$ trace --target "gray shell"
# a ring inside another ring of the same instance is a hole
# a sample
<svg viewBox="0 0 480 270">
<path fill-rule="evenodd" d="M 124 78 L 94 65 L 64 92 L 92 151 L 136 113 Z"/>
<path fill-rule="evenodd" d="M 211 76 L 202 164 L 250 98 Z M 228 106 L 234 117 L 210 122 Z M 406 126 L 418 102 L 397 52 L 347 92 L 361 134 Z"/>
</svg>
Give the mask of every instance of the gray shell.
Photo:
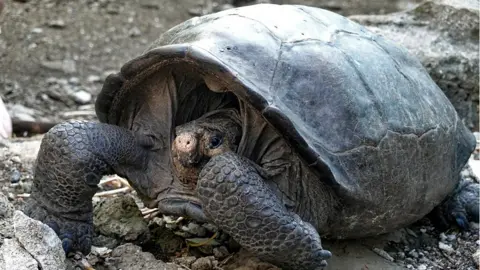
<svg viewBox="0 0 480 270">
<path fill-rule="evenodd" d="M 385 182 L 390 181 L 392 189 L 400 182 L 412 186 L 412 197 L 404 199 L 436 205 L 457 183 L 459 173 L 474 147 L 474 138 L 460 120 L 453 106 L 418 61 L 400 46 L 335 13 L 313 7 L 265 4 L 234 9 L 189 20 L 167 31 L 141 56 L 127 63 L 119 74 L 109 77 L 97 102 L 97 113 L 101 121 L 115 124 L 119 122 L 119 112 L 125 103 L 122 85 L 138 80 L 145 71 L 161 62 L 184 62 L 195 66 L 227 84 L 238 98 L 250 104 L 291 143 L 305 161 L 320 172 L 328 174 L 332 186 L 354 200 L 371 201 L 394 193 Z M 375 187 L 381 183 L 385 184 L 384 190 Z"/>
</svg>

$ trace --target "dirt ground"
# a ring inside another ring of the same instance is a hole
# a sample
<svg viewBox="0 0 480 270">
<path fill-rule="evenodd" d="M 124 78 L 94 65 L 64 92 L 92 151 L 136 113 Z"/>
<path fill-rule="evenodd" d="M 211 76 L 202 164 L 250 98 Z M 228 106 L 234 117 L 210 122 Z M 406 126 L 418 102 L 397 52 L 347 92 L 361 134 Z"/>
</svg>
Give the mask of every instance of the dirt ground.
<svg viewBox="0 0 480 270">
<path fill-rule="evenodd" d="M 4 12 L 0 17 L 0 95 L 17 119 L 32 119 L 53 122 L 74 118 L 95 119 L 93 103 L 101 89 L 104 78 L 110 73 L 117 72 L 124 63 L 137 56 L 164 31 L 193 16 L 188 12 L 202 4 L 203 0 L 32 0 L 15 1 L 7 0 Z M 377 244 L 373 241 L 349 243 L 326 243 L 336 254 L 332 260 L 333 269 L 354 269 L 350 267 L 356 259 L 356 266 L 363 265 L 361 269 L 476 269 L 472 255 L 478 248 L 478 231 L 462 233 L 450 232 L 442 236 L 425 220 L 400 233 L 384 251 L 382 242 L 382 250 L 390 255 L 382 257 L 373 252 Z M 0 184 L 4 192 L 22 193 L 31 183 L 33 162 L 39 143 L 38 137 L 30 149 L 21 142 L 10 147 L 10 154 L 0 153 Z M 377 14 L 405 9 L 416 1 L 383 1 L 345 0 L 341 1 L 325 0 L 277 0 L 271 2 L 303 4 L 326 8 L 345 15 L 358 14 Z M 452 254 L 438 248 L 440 241 L 456 248 Z M 10 183 L 18 177 L 15 182 L 25 183 L 25 188 Z M 17 162 L 16 156 L 20 156 L 22 162 Z"/>
<path fill-rule="evenodd" d="M 26 120 L 33 117 L 38 120 L 55 122 L 71 118 L 92 118 L 93 103 L 101 88 L 103 80 L 109 73 L 116 72 L 125 62 L 142 53 L 146 46 L 169 28 L 191 17 L 189 10 L 197 8 L 205 1 L 201 0 L 83 0 L 73 1 L 51 0 L 11 1 L 7 0 L 4 14 L 0 15 L 0 94 L 15 118 Z M 413 0 L 379 1 L 346 0 L 342 1 L 318 0 L 277 0 L 273 3 L 284 3 L 303 4 L 326 8 L 347 15 L 353 14 L 382 13 L 403 9 L 412 5 Z"/>
</svg>

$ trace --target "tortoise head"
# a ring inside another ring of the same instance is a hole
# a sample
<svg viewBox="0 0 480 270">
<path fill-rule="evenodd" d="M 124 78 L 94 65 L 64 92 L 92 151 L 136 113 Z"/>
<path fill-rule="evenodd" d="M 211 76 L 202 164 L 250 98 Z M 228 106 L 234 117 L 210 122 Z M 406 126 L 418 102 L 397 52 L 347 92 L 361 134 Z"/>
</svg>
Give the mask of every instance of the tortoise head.
<svg viewBox="0 0 480 270">
<path fill-rule="evenodd" d="M 175 132 L 175 138 L 172 144 L 171 154 L 173 162 L 173 171 L 176 179 L 189 189 L 194 190 L 200 172 L 204 165 L 209 161 L 211 157 L 230 151 L 236 151 L 242 135 L 240 123 L 233 110 L 222 110 L 210 113 L 201 118 L 176 127 Z"/>
</svg>

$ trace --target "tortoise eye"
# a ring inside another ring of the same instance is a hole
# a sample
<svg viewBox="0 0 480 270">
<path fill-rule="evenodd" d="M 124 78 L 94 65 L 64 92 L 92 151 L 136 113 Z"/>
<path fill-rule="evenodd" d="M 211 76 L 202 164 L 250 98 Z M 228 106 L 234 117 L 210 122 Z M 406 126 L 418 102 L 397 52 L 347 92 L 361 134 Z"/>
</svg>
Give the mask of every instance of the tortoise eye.
<svg viewBox="0 0 480 270">
<path fill-rule="evenodd" d="M 210 149 L 214 149 L 219 147 L 222 143 L 223 142 L 223 138 L 221 136 L 217 135 L 213 136 L 210 140 L 210 144 L 209 145 Z"/>
</svg>

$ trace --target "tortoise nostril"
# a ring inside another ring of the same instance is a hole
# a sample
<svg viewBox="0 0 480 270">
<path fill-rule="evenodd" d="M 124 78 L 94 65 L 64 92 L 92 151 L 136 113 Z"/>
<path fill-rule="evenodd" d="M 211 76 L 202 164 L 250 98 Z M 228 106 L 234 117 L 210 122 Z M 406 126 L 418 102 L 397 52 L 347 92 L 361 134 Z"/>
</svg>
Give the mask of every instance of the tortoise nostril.
<svg viewBox="0 0 480 270">
<path fill-rule="evenodd" d="M 190 141 L 188 141 L 190 140 L 186 141 L 186 145 L 190 145 Z"/>
</svg>

